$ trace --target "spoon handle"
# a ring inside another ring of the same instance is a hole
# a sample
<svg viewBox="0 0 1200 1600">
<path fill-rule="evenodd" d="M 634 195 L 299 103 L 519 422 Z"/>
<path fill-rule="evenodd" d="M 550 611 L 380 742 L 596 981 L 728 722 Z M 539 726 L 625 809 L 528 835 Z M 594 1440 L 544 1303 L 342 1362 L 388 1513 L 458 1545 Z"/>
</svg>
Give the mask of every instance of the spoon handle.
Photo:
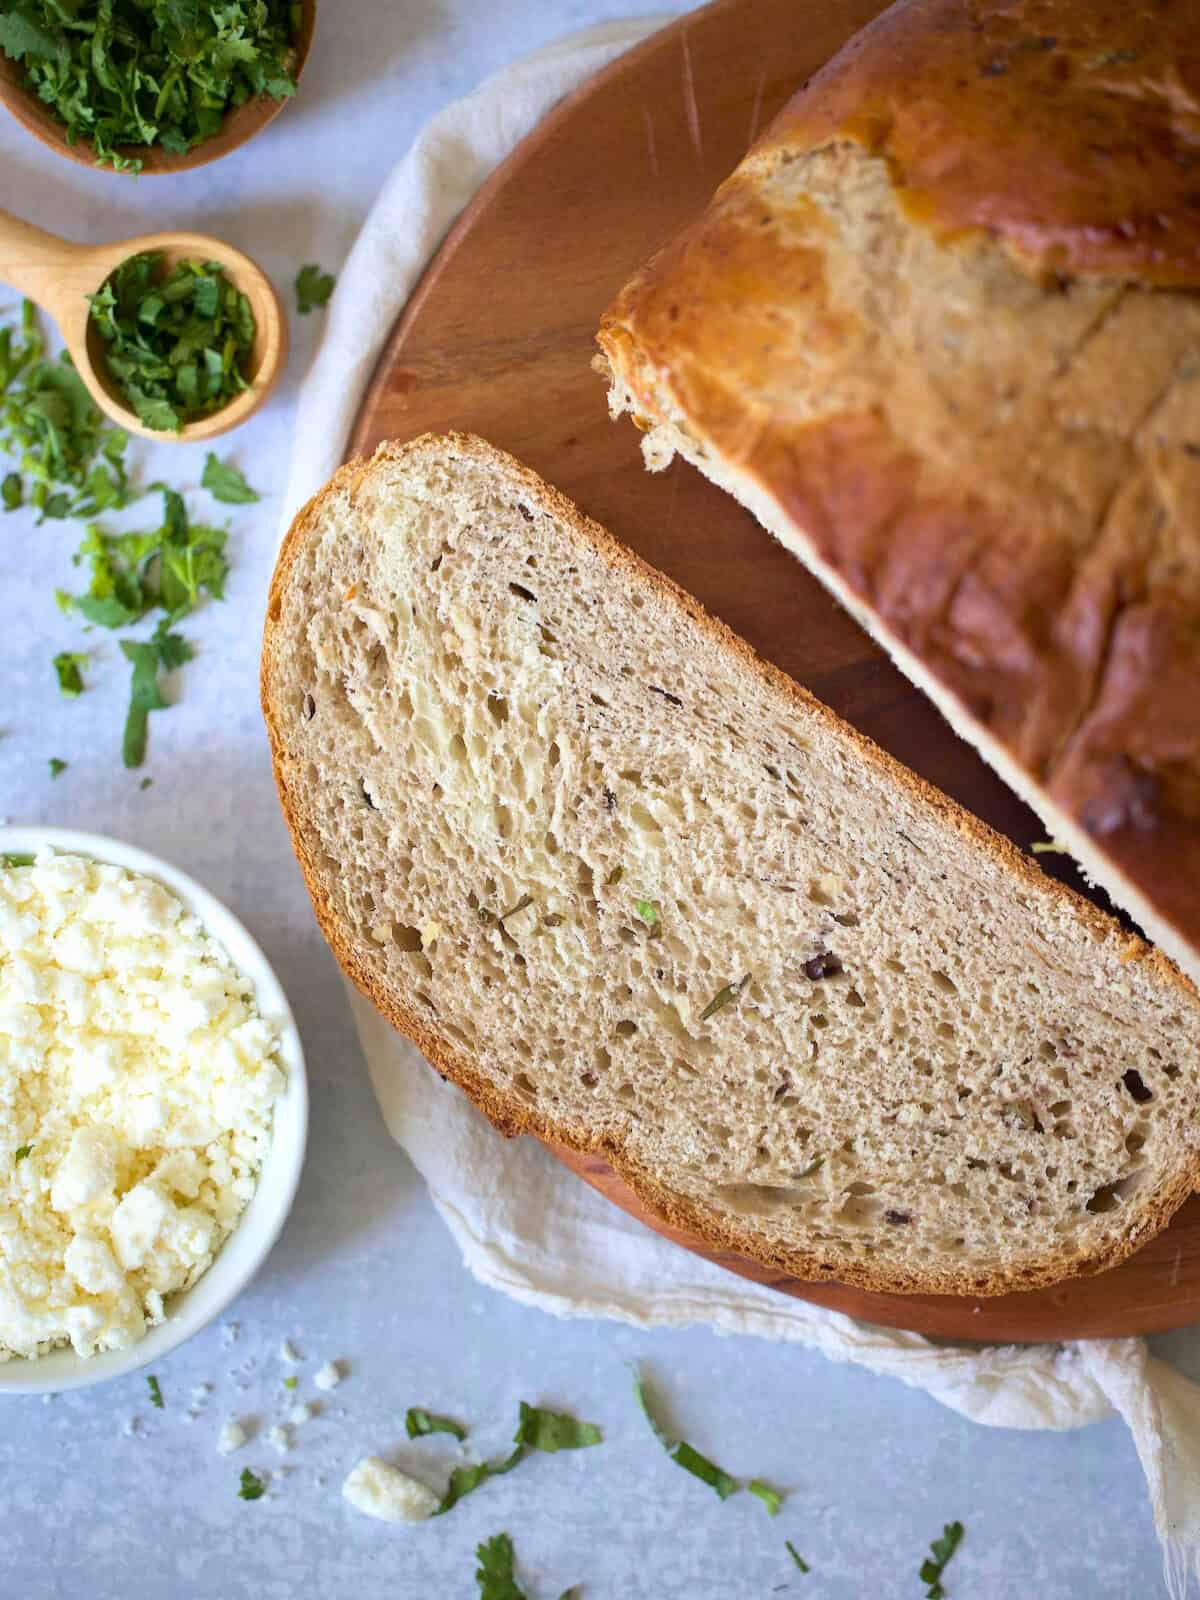
<svg viewBox="0 0 1200 1600">
<path fill-rule="evenodd" d="M 82 260 L 90 253 L 87 248 L 62 239 L 0 209 L 0 279 L 53 314 L 57 309 L 67 284 L 74 286 Z"/>
</svg>

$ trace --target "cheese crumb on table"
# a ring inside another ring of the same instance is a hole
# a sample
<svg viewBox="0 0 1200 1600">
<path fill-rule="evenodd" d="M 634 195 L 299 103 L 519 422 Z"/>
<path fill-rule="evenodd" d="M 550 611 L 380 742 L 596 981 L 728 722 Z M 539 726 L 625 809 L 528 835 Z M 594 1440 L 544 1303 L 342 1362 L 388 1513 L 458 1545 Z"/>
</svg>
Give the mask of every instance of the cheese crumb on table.
<svg viewBox="0 0 1200 1600">
<path fill-rule="evenodd" d="M 342 1381 L 343 1373 L 339 1363 L 332 1361 L 327 1361 L 316 1373 L 313 1380 L 316 1387 L 321 1390 L 327 1392 L 333 1389 Z"/>
<path fill-rule="evenodd" d="M 285 1453 L 291 1448 L 292 1440 L 290 1431 L 285 1425 L 274 1425 L 267 1434 L 267 1442 L 280 1453 Z"/>
<path fill-rule="evenodd" d="M 297 1403 L 290 1408 L 288 1414 L 288 1422 L 294 1425 L 302 1425 L 311 1420 L 314 1414 L 312 1406 L 306 1403 Z"/>
<path fill-rule="evenodd" d="M 190 1286 L 206 1270 L 252 1196 L 271 1135 L 274 1105 L 285 1086 L 275 1031 L 255 1010 L 253 987 L 175 894 L 148 877 L 83 857 L 42 851 L 31 866 L 0 866 L 0 1359 L 33 1358 L 68 1342 L 81 1357 L 131 1346 L 164 1317 L 164 1297 Z M 233 1322 L 222 1333 L 231 1344 L 239 1331 Z"/>
<path fill-rule="evenodd" d="M 244 1427 L 235 1419 L 229 1419 L 223 1426 L 218 1437 L 217 1446 L 218 1453 L 224 1456 L 231 1454 L 243 1446 L 246 1442 L 247 1437 Z"/>
<path fill-rule="evenodd" d="M 369 1516 L 385 1521 L 411 1523 L 427 1520 L 437 1508 L 440 1499 L 426 1485 L 397 1470 L 379 1458 L 367 1457 L 359 1462 L 345 1480 L 342 1491 L 344 1498 L 358 1510 Z"/>
</svg>

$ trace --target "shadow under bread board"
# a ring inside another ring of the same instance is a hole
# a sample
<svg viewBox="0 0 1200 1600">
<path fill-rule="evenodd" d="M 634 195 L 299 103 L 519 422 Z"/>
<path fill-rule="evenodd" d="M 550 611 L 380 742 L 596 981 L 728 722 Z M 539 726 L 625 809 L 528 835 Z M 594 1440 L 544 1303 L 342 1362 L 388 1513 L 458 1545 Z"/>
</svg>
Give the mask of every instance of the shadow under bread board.
<svg viewBox="0 0 1200 1600">
<path fill-rule="evenodd" d="M 457 429 L 476 432 L 525 461 L 858 728 L 1024 848 L 1046 831 L 825 591 L 737 504 L 679 461 L 657 476 L 644 471 L 633 425 L 608 421 L 603 383 L 590 368 L 600 313 L 633 270 L 707 199 L 791 92 L 882 7 L 880 0 L 720 0 L 647 40 L 563 101 L 496 172 L 450 232 L 399 320 L 363 402 L 348 454 L 368 453 L 382 440 Z M 876 1322 L 947 1337 L 1002 1341 L 1119 1336 L 1167 1329 L 1200 1319 L 1200 1197 L 1189 1202 L 1170 1229 L 1118 1270 L 1040 1291 L 983 1299 L 878 1295 L 834 1283 L 804 1283 L 727 1253 L 716 1252 L 652 1218 L 601 1157 L 553 1152 L 608 1199 L 684 1247 L 784 1292 Z"/>
</svg>

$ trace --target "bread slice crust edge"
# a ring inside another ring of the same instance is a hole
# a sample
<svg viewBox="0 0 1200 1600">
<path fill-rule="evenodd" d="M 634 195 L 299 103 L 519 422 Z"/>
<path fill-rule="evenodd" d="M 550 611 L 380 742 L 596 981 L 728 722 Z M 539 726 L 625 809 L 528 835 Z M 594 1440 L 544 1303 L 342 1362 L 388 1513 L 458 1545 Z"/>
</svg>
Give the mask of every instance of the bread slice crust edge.
<svg viewBox="0 0 1200 1600">
<path fill-rule="evenodd" d="M 502 468 L 508 480 L 612 565 L 626 570 L 679 608 L 742 666 L 849 738 L 857 755 L 937 813 L 941 821 L 986 849 L 1018 882 L 1072 902 L 1080 921 L 1104 939 L 1121 943 L 1123 959 L 1146 963 L 1154 977 L 1194 1007 L 1196 987 L 1158 951 L 1126 933 L 1082 897 L 1048 877 L 1019 850 L 895 760 L 772 665 L 666 576 L 655 570 L 527 468 L 480 439 L 457 433 L 441 437 L 425 434 L 404 444 L 383 443 L 371 459 L 352 459 L 300 510 L 282 544 L 268 596 L 260 678 L 261 699 L 282 810 L 319 926 L 344 973 L 392 1026 L 411 1040 L 441 1078 L 452 1081 L 507 1138 L 526 1134 L 581 1154 L 602 1157 L 648 1211 L 671 1228 L 695 1238 L 704 1249 L 744 1256 L 771 1270 L 806 1281 L 840 1281 L 875 1292 L 988 1296 L 1047 1287 L 1067 1277 L 1100 1273 L 1120 1263 L 1162 1229 L 1200 1181 L 1200 1154 L 1163 1186 L 1138 1219 L 1091 1254 L 1083 1251 L 1010 1270 L 918 1273 L 888 1263 L 822 1259 L 821 1253 L 784 1246 L 665 1187 L 631 1156 L 620 1139 L 552 1119 L 499 1093 L 472 1061 L 383 984 L 348 939 L 324 886 L 291 784 L 290 759 L 274 694 L 282 600 L 296 558 L 315 529 L 328 499 L 345 493 L 351 499 L 378 464 L 402 463 L 409 454 L 440 450 L 485 466 Z"/>
</svg>

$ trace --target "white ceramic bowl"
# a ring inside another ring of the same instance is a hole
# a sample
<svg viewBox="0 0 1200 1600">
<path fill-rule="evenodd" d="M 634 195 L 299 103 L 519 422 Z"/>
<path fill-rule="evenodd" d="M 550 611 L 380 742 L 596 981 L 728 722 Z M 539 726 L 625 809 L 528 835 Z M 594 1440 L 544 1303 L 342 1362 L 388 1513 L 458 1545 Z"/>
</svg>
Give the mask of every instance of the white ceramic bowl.
<svg viewBox="0 0 1200 1600">
<path fill-rule="evenodd" d="M 219 1315 L 252 1279 L 271 1249 L 288 1215 L 302 1169 L 307 1131 L 307 1088 L 301 1043 L 286 997 L 268 960 L 240 922 L 220 902 L 187 875 L 150 854 L 111 839 L 72 830 L 30 827 L 0 827 L 0 853 L 32 853 L 43 847 L 98 859 L 158 880 L 177 894 L 226 952 L 233 964 L 253 982 L 258 1011 L 278 1029 L 280 1057 L 289 1085 L 275 1106 L 273 1135 L 255 1193 L 235 1229 L 203 1276 L 191 1288 L 168 1299 L 166 1320 L 130 1348 L 81 1359 L 68 1345 L 35 1360 L 14 1359 L 0 1363 L 0 1395 L 54 1392 L 90 1385 L 124 1375 L 161 1359 Z"/>
</svg>

